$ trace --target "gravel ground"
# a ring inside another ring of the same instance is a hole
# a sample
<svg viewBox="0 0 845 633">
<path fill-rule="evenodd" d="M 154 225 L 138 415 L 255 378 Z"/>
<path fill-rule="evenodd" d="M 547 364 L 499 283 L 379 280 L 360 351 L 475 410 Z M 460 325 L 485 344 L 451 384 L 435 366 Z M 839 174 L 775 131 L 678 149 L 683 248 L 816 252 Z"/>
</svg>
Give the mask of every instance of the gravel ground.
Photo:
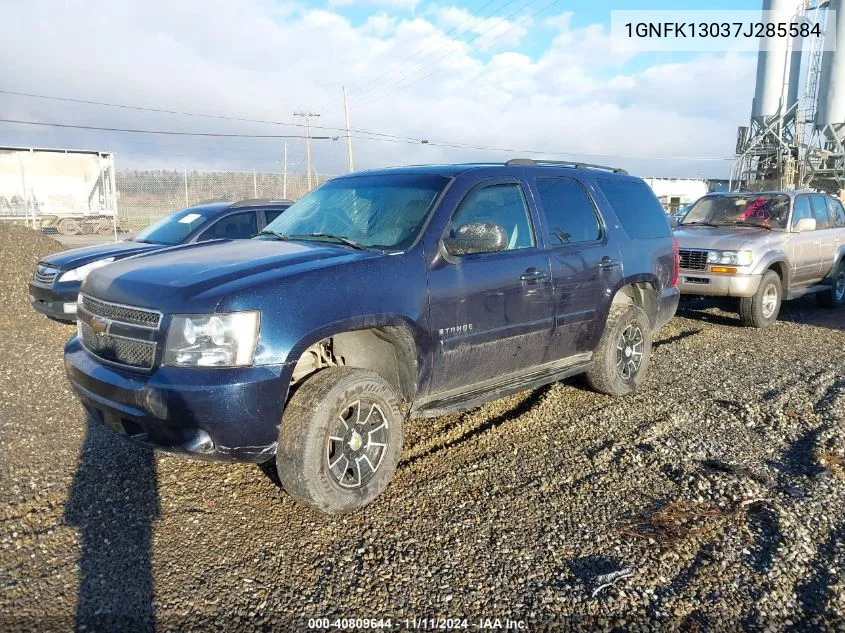
<svg viewBox="0 0 845 633">
<path fill-rule="evenodd" d="M 34 315 L 27 304 L 25 283 L 39 255 L 61 247 L 48 237 L 0 228 L 0 326 L 4 326 L 0 395 L 0 629 L 169 630 L 304 630 L 310 618 L 391 618 L 394 629 L 415 627 L 404 618 L 466 617 L 470 630 L 483 618 L 521 621 L 532 630 L 618 627 L 625 630 L 844 630 L 845 622 L 845 314 L 817 310 L 812 299 L 786 305 L 780 322 L 766 332 L 741 328 L 732 314 L 692 304 L 658 334 L 649 380 L 637 395 L 619 400 L 595 394 L 575 379 L 523 393 L 460 414 L 408 424 L 406 449 L 395 481 L 374 504 L 351 516 L 329 519 L 296 505 L 256 466 L 207 463 L 151 454 L 88 422 L 64 380 L 61 352 L 73 329 Z"/>
</svg>

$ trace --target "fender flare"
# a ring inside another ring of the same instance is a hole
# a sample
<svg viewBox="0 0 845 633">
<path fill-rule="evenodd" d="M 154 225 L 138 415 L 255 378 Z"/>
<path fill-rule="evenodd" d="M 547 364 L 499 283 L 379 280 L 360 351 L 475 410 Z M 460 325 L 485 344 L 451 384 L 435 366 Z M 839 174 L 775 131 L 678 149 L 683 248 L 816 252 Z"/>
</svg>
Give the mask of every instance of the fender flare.
<svg viewBox="0 0 845 633">
<path fill-rule="evenodd" d="M 786 252 L 779 249 L 767 252 L 759 262 L 754 266 L 752 274 L 757 274 L 762 275 L 776 264 L 783 264 L 784 272 L 784 289 L 789 288 L 792 271 Z"/>
<path fill-rule="evenodd" d="M 414 394 L 417 395 L 424 392 L 429 375 L 429 359 L 425 352 L 429 344 L 429 335 L 426 330 L 410 319 L 404 316 L 392 314 L 376 314 L 374 315 L 364 315 L 335 321 L 324 325 L 305 334 L 291 347 L 286 359 L 283 375 L 289 382 L 294 366 L 303 353 L 311 346 L 324 339 L 345 333 L 382 327 L 396 327 L 404 329 L 414 344 L 416 356 L 415 375 L 413 387 Z M 289 383 L 285 388 L 285 402 L 289 395 Z"/>
</svg>

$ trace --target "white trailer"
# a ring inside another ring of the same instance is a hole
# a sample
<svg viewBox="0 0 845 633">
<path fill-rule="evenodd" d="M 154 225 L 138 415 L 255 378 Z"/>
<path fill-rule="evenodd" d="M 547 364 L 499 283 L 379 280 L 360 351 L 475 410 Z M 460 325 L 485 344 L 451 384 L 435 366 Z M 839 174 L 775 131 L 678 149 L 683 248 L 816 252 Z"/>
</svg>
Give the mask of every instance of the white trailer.
<svg viewBox="0 0 845 633">
<path fill-rule="evenodd" d="M 33 228 L 47 229 L 53 226 L 57 232 L 67 235 L 90 233 L 107 234 L 117 229 L 117 197 L 115 184 L 114 155 L 110 152 L 78 150 L 12 147 L 0 147 L 0 220 L 22 221 Z"/>
<path fill-rule="evenodd" d="M 684 206 L 695 201 L 709 192 L 709 187 L 705 180 L 697 178 L 676 178 L 652 177 L 643 179 L 652 189 L 667 213 L 674 213 Z"/>
</svg>

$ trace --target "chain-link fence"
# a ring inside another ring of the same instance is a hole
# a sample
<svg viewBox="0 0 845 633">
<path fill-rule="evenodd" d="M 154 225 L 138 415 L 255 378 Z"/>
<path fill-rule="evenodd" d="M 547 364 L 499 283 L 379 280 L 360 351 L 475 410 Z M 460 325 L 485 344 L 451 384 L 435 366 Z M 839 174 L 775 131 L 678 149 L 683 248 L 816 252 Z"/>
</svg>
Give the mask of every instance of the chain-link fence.
<svg viewBox="0 0 845 633">
<path fill-rule="evenodd" d="M 123 169 L 116 172 L 119 226 L 127 230 L 136 230 L 163 216 L 185 207 L 215 200 L 235 201 L 259 198 L 297 200 L 308 191 L 308 178 L 302 174 L 286 174 L 264 172 L 168 170 L 143 170 Z M 330 176 L 314 174 L 311 180 L 312 188 L 328 180 Z"/>
<path fill-rule="evenodd" d="M 174 211 L 205 202 L 225 200 L 232 202 L 258 198 L 295 200 L 331 177 L 313 172 L 310 181 L 305 174 L 261 171 L 203 171 L 189 169 L 115 169 L 114 156 L 109 152 L 8 147 L 0 147 L 0 221 L 18 222 L 46 232 L 67 235 L 112 235 L 115 239 L 135 231 Z"/>
</svg>

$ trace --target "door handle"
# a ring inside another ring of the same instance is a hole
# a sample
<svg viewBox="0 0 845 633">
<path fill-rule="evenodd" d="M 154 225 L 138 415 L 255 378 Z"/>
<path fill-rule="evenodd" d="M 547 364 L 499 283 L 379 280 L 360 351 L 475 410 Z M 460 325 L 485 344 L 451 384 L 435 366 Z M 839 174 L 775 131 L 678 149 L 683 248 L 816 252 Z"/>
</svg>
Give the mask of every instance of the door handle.
<svg viewBox="0 0 845 633">
<path fill-rule="evenodd" d="M 604 269 L 610 269 L 620 265 L 620 260 L 613 260 L 608 256 L 604 256 L 601 260 L 599 266 Z"/>
<path fill-rule="evenodd" d="M 548 278 L 548 274 L 543 271 L 533 267 L 527 269 L 524 273 L 520 275 L 520 280 L 527 282 L 533 282 L 542 281 Z"/>
</svg>

